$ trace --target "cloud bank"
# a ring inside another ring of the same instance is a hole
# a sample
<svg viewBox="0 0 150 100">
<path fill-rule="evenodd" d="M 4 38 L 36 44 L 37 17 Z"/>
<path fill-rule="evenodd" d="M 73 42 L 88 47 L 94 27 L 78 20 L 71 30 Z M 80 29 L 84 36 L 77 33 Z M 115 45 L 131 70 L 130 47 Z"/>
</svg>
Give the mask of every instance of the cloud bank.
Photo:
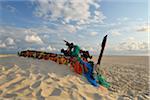
<svg viewBox="0 0 150 100">
<path fill-rule="evenodd" d="M 148 50 L 148 43 L 143 41 L 139 41 L 137 40 L 133 37 L 130 37 L 124 41 L 120 42 L 117 46 L 114 47 L 114 50 L 121 51 L 137 51 L 140 50 L 138 51 L 143 50 Z"/>
<path fill-rule="evenodd" d="M 103 22 L 103 20 L 105 17 L 101 11 L 100 8 L 100 0 L 34 0 L 34 4 L 38 5 L 37 6 L 34 12 L 34 15 L 43 19 L 47 21 L 57 21 L 58 23 L 65 24 L 73 24 L 80 25 L 89 23 L 93 22 L 100 23 L 98 22 Z"/>
</svg>

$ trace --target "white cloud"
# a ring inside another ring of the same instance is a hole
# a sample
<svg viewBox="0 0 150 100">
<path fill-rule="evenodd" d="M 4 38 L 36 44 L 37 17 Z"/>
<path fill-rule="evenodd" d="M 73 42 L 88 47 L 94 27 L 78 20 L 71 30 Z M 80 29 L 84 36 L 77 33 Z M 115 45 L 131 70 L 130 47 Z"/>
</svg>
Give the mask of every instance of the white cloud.
<svg viewBox="0 0 150 100">
<path fill-rule="evenodd" d="M 100 16 L 102 14 L 98 11 L 93 12 L 96 14 L 94 15 Z"/>
<path fill-rule="evenodd" d="M 146 33 L 150 32 L 150 26 L 146 25 L 142 26 L 138 26 L 136 30 L 138 32 L 148 32 Z"/>
<path fill-rule="evenodd" d="M 118 36 L 122 34 L 118 31 L 120 30 L 115 29 L 111 29 L 113 30 L 110 30 L 106 33 L 111 34 L 114 36 Z"/>
<path fill-rule="evenodd" d="M 69 32 L 73 32 L 75 30 L 73 29 L 69 29 L 74 27 L 66 27 L 62 25 L 64 27 L 60 28 L 62 27 L 57 27 L 57 29 L 53 29 L 49 27 L 42 26 L 30 28 L 23 28 L 11 26 L 0 26 L 0 38 L 1 42 L 0 43 L 1 47 L 7 47 L 6 49 L 8 49 L 8 45 L 8 43 L 10 47 L 11 45 L 17 47 L 16 50 L 17 48 L 22 49 L 30 48 L 34 47 L 35 49 L 40 47 L 41 46 L 46 46 L 50 44 L 51 42 L 53 43 L 54 41 L 58 41 L 59 43 L 62 42 L 63 39 L 61 38 L 65 37 L 67 40 L 67 37 L 71 37 L 72 34 L 67 34 L 66 31 L 69 30 L 71 31 Z M 61 45 L 57 44 L 56 44 L 57 47 Z M 68 26 L 67 24 L 66 26 Z"/>
<path fill-rule="evenodd" d="M 35 50 L 37 49 L 32 47 L 28 47 L 24 50 Z"/>
<path fill-rule="evenodd" d="M 7 38 L 2 41 L 0 39 L 0 48 L 7 48 L 11 49 L 16 47 L 16 43 L 15 43 L 13 38 L 7 37 L 9 38 Z"/>
<path fill-rule="evenodd" d="M 47 48 L 47 50 L 52 51 L 56 51 L 56 48 L 53 48 L 50 44 Z"/>
<path fill-rule="evenodd" d="M 95 36 L 99 33 L 95 32 L 91 32 L 90 34 L 91 36 Z"/>
<path fill-rule="evenodd" d="M 0 43 L 0 48 L 6 48 L 6 44 L 4 43 Z"/>
<path fill-rule="evenodd" d="M 13 13 L 16 12 L 16 8 L 10 5 L 8 5 L 6 6 L 9 11 Z"/>
<path fill-rule="evenodd" d="M 119 44 L 114 47 L 114 50 L 121 51 L 127 51 L 125 50 L 129 51 L 142 50 L 148 50 L 148 43 L 141 41 L 136 40 L 134 37 L 130 37 L 125 41 L 123 41 L 119 43 Z"/>
<path fill-rule="evenodd" d="M 64 29 L 71 33 L 76 32 L 76 27 L 72 25 L 66 25 L 65 24 Z"/>
<path fill-rule="evenodd" d="M 32 43 L 43 44 L 43 42 L 39 36 L 37 35 L 26 35 L 25 40 L 27 42 Z"/>
<path fill-rule="evenodd" d="M 81 49 L 85 51 L 88 50 L 86 48 L 82 47 Z"/>
<path fill-rule="evenodd" d="M 43 47 L 42 47 L 38 50 L 45 51 L 47 49 Z"/>
<path fill-rule="evenodd" d="M 77 25 L 76 24 L 76 28 L 77 30 L 82 29 L 82 27 Z"/>
<path fill-rule="evenodd" d="M 59 51 L 59 50 L 55 48 L 50 45 L 46 46 L 48 47 L 41 47 L 40 49 L 41 51 L 45 51 L 50 52 Z"/>
<path fill-rule="evenodd" d="M 125 17 L 121 17 L 123 18 L 117 18 L 118 21 L 127 21 L 131 18 Z"/>
<path fill-rule="evenodd" d="M 96 21 L 103 22 L 101 21 L 105 18 L 104 16 L 100 10 L 101 9 L 97 9 L 101 6 L 100 5 L 98 0 L 67 0 L 36 0 L 35 3 L 37 4 L 37 8 L 35 10 L 34 14 L 39 17 L 43 18 L 43 19 L 52 21 L 57 21 L 59 20 L 63 24 L 70 23 L 70 21 L 75 21 L 80 22 L 77 24 L 83 24 L 90 21 L 90 20 L 95 18 L 93 17 L 96 16 Z M 90 9 L 90 7 L 91 5 L 95 6 L 96 9 L 92 9 L 97 12 L 93 16 Z"/>
<path fill-rule="evenodd" d="M 85 51 L 90 51 L 88 52 L 96 54 L 97 53 L 97 49 L 94 47 L 89 47 L 91 46 L 84 47 L 84 45 L 81 49 Z"/>
<path fill-rule="evenodd" d="M 8 45 L 15 45 L 15 43 L 14 39 L 13 39 L 9 37 L 5 40 L 5 43 Z"/>
</svg>

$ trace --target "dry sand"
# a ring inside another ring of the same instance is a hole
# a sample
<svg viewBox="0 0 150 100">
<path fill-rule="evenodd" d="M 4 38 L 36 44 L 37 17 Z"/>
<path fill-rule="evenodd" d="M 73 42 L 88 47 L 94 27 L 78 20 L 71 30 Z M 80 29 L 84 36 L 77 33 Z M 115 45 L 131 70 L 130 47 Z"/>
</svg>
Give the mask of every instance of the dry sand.
<svg viewBox="0 0 150 100">
<path fill-rule="evenodd" d="M 111 83 L 111 87 L 107 90 L 102 88 L 96 88 L 89 84 L 86 79 L 82 76 L 76 74 L 71 71 L 70 70 L 69 66 L 61 65 L 57 64 L 53 62 L 29 58 L 25 58 L 14 56 L 8 56 L 0 58 L 0 99 L 17 100 L 32 100 L 30 99 L 37 100 L 146 100 L 150 99 L 148 87 L 148 81 L 149 77 L 148 72 L 149 71 L 148 64 L 148 57 L 125 57 L 107 56 L 103 58 L 100 72 L 106 76 L 107 80 Z"/>
<path fill-rule="evenodd" d="M 102 63 L 100 67 L 101 71 L 100 71 L 103 75 L 107 77 L 108 82 L 112 83 L 111 84 L 111 88 L 109 89 L 112 94 L 116 94 L 117 92 L 117 98 L 120 100 L 129 99 L 134 100 L 132 99 L 144 100 L 148 100 L 150 99 L 149 88 L 149 78 L 150 80 L 149 72 L 149 64 L 150 60 L 148 56 L 104 56 L 102 60 Z M 96 58 L 93 59 L 96 60 Z"/>
</svg>

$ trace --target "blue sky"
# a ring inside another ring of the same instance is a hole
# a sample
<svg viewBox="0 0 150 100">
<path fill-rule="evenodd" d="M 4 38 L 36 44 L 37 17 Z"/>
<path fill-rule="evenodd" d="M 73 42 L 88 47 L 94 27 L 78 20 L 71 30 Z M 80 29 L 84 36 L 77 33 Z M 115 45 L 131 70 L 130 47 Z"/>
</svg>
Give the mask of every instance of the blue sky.
<svg viewBox="0 0 150 100">
<path fill-rule="evenodd" d="M 61 48 L 65 47 L 66 48 L 62 40 L 65 39 L 79 45 L 82 49 L 89 50 L 93 54 L 98 54 L 100 49 L 100 44 L 104 35 L 108 34 L 108 39 L 105 54 L 108 55 L 146 55 L 148 52 L 148 35 L 149 29 L 148 24 L 149 26 L 148 19 L 148 0 L 87 0 L 25 0 L 4 0 L 6 1 L 1 0 L 0 3 L 1 4 L 0 9 L 0 53 L 15 53 L 18 51 L 27 49 L 42 50 L 50 52 L 59 52 Z"/>
</svg>

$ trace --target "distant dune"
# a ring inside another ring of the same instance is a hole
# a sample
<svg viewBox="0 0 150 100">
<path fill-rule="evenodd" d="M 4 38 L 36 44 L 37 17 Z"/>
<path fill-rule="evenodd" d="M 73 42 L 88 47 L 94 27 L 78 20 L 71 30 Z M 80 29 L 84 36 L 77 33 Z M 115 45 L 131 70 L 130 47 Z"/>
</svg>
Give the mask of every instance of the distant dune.
<svg viewBox="0 0 150 100">
<path fill-rule="evenodd" d="M 0 54 L 0 58 L 4 57 L 17 56 L 16 54 Z"/>
<path fill-rule="evenodd" d="M 108 63 L 113 64 L 111 63 L 118 64 L 116 63 L 124 64 L 128 64 L 126 63 L 131 64 L 138 64 L 147 65 L 148 66 L 150 61 L 149 57 L 150 58 L 149 56 L 104 56 L 102 59 L 102 63 Z M 96 62 L 98 58 L 97 56 L 94 56 L 93 60 Z"/>
<path fill-rule="evenodd" d="M 148 85 L 148 77 L 149 79 L 148 70 L 148 57 L 130 57 L 106 56 L 102 59 L 102 63 L 100 67 L 100 73 L 106 77 L 107 81 L 111 83 L 111 87 L 107 90 L 104 88 L 96 88 L 88 83 L 85 77 L 78 75 L 71 71 L 69 66 L 61 65 L 54 63 L 56 62 L 35 59 L 29 58 L 19 57 L 12 55 L 10 56 L 6 56 L 0 57 L 0 99 L 7 99 L 11 100 L 18 99 L 24 100 L 28 99 L 45 100 L 43 99 L 50 100 L 118 100 L 130 100 L 128 99 L 137 100 L 135 99 L 142 100 L 146 100 L 150 99 Z M 95 62 L 98 60 L 94 57 Z"/>
</svg>

